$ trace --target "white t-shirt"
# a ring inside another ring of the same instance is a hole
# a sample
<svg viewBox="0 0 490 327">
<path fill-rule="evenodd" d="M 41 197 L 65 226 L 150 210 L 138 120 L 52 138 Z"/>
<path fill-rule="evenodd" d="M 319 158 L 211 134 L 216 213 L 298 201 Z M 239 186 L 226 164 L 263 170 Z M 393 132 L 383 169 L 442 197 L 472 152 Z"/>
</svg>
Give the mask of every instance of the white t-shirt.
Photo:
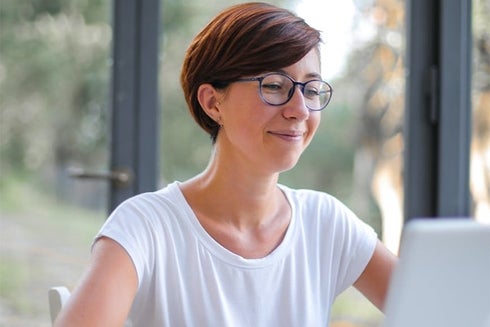
<svg viewBox="0 0 490 327">
<path fill-rule="evenodd" d="M 178 181 L 161 190 L 136 196 L 124 202 L 111 215 L 97 236 L 106 236 L 116 241 L 127 251 L 135 266 L 139 281 L 139 287 L 128 320 L 132 326 L 151 327 L 176 326 L 215 327 L 328 326 L 330 309 L 336 296 L 356 281 L 366 266 L 374 251 L 377 237 L 373 229 L 360 220 L 340 202 L 328 194 L 307 190 L 294 190 L 280 185 L 290 204 L 292 211 L 292 218 L 282 242 L 272 253 L 261 259 L 247 259 L 233 253 L 216 242 L 202 227 L 180 190 Z"/>
</svg>

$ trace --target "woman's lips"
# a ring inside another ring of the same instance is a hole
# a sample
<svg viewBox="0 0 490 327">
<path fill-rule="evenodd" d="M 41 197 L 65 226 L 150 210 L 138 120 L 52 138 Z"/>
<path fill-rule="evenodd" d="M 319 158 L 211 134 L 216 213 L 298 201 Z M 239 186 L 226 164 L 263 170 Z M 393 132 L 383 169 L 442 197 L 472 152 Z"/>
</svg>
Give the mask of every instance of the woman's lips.
<svg viewBox="0 0 490 327">
<path fill-rule="evenodd" d="M 287 141 L 299 141 L 303 139 L 303 135 L 306 134 L 302 131 L 292 131 L 289 130 L 285 131 L 269 131 L 268 133 Z"/>
</svg>

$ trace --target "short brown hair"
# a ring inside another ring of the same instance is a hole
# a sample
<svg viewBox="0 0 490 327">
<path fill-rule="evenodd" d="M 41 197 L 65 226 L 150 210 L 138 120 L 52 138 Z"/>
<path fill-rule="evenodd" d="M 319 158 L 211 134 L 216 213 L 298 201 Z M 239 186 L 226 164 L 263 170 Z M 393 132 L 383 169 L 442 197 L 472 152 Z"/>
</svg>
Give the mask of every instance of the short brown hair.
<svg viewBox="0 0 490 327">
<path fill-rule="evenodd" d="M 209 83 L 219 89 L 226 88 L 230 82 L 242 77 L 280 69 L 292 65 L 301 59 L 312 49 L 319 46 L 321 39 L 319 31 L 311 27 L 301 18 L 289 11 L 266 3 L 253 2 L 233 6 L 223 11 L 214 18 L 194 39 L 187 50 L 181 73 L 181 83 L 189 109 L 195 120 L 211 137 L 215 142 L 220 126 L 206 114 L 198 102 L 197 93 L 199 86 L 205 83 Z"/>
</svg>

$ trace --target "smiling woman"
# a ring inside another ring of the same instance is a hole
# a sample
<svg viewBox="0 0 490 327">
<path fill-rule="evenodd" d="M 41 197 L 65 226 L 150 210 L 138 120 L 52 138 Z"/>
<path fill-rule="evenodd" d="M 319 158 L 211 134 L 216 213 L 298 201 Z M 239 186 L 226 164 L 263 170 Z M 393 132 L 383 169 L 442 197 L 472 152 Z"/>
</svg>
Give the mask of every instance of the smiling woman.
<svg viewBox="0 0 490 327">
<path fill-rule="evenodd" d="M 295 165 L 303 151 L 310 142 L 318 127 L 321 117 L 318 112 L 308 108 L 308 104 L 315 105 L 300 91 L 295 90 L 300 88 L 294 85 L 291 76 L 312 83 L 311 76 L 318 76 L 320 71 L 317 51 L 313 48 L 303 59 L 292 65 L 281 69 L 284 73 L 266 73 L 267 80 L 275 78 L 269 82 L 266 96 L 262 90 L 265 85 L 252 79 L 238 79 L 238 83 L 230 83 L 225 91 L 217 90 L 210 84 L 202 84 L 198 95 L 202 110 L 212 119 L 220 122 L 216 143 L 215 159 L 225 166 L 244 167 L 248 164 L 251 170 L 268 174 L 281 172 L 290 169 Z M 278 77 L 289 82 L 290 86 L 284 91 L 279 90 Z M 272 104 L 265 99 L 281 101 Z M 326 107 L 325 103 L 318 105 L 317 109 Z M 215 105 L 215 98 L 219 99 L 220 105 Z M 282 92 L 283 98 L 276 99 Z"/>
<path fill-rule="evenodd" d="M 383 308 L 387 286 L 396 258 L 383 247 L 374 231 L 338 200 L 325 193 L 312 190 L 296 190 L 278 183 L 279 174 L 294 167 L 314 136 L 320 122 L 320 110 L 328 106 L 332 87 L 321 79 L 319 53 L 320 33 L 292 12 L 269 4 L 253 2 L 232 6 L 215 16 L 195 38 L 187 50 L 182 68 L 181 82 L 190 111 L 197 123 L 212 137 L 213 149 L 208 166 L 199 174 L 183 182 L 176 181 L 158 191 L 139 195 L 124 202 L 111 215 L 96 237 L 91 264 L 81 284 L 73 293 L 71 301 L 61 313 L 56 326 L 98 326 L 117 325 L 126 320 L 137 326 L 328 326 L 333 299 L 353 284 L 378 307 Z"/>
</svg>

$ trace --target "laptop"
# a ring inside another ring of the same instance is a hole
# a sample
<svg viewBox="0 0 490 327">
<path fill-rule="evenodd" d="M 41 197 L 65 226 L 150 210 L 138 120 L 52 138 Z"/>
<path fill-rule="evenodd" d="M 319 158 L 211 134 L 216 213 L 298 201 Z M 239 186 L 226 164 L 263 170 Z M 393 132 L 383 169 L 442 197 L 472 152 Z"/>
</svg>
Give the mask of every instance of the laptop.
<svg viewBox="0 0 490 327">
<path fill-rule="evenodd" d="M 408 222 L 403 230 L 399 253 L 400 261 L 393 274 L 386 301 L 384 327 L 490 327 L 490 225 L 485 225 L 470 219 L 418 219 Z"/>
</svg>

